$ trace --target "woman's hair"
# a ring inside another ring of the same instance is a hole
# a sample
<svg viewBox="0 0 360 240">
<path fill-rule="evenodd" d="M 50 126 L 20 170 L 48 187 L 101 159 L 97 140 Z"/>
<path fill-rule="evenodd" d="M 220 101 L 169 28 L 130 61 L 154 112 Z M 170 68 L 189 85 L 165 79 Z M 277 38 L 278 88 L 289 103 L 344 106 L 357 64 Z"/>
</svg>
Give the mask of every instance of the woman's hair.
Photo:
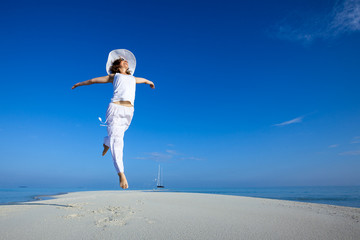
<svg viewBox="0 0 360 240">
<path fill-rule="evenodd" d="M 120 64 L 122 60 L 122 58 L 118 58 L 120 59 L 115 60 L 110 68 L 110 72 L 114 74 L 115 73 L 120 73 Z M 132 72 L 128 69 L 127 68 L 126 73 L 130 75 L 131 73 Z"/>
</svg>

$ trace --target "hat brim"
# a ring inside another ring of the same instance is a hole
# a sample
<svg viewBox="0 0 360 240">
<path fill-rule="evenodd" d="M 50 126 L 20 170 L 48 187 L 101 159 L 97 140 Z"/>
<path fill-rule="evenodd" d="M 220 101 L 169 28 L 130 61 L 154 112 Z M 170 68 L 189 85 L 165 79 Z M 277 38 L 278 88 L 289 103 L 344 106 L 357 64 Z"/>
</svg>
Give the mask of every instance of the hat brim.
<svg viewBox="0 0 360 240">
<path fill-rule="evenodd" d="M 106 66 L 106 70 L 108 74 L 112 74 L 111 73 L 110 69 L 114 61 L 120 58 L 121 57 L 128 61 L 129 69 L 131 71 L 131 75 L 133 75 L 135 71 L 136 65 L 136 60 L 134 54 L 128 50 L 124 49 L 115 49 L 117 50 L 112 50 L 109 54 Z"/>
</svg>

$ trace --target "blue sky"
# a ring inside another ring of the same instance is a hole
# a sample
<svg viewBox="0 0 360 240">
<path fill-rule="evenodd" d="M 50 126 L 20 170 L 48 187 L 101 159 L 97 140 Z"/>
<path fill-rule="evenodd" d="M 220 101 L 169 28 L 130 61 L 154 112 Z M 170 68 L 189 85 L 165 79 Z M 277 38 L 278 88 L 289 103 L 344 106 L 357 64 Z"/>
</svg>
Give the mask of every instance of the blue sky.
<svg viewBox="0 0 360 240">
<path fill-rule="evenodd" d="M 108 54 L 113 49 L 125 48 L 133 52 L 138 60 L 134 76 L 147 78 L 155 83 L 156 89 L 152 90 L 148 85 L 137 84 L 134 118 L 125 135 L 124 164 L 129 187 L 153 187 L 159 163 L 163 167 L 164 183 L 167 187 L 325 186 L 330 185 L 357 185 L 360 181 L 360 96 L 359 92 L 360 28 L 360 0 L 282 1 L 226 1 L 31 1 L 3 2 L 1 10 L 0 69 L 2 86 L 0 90 L 1 113 L 0 124 L 0 187 L 12 187 L 20 185 L 39 187 L 117 187 L 119 182 L 109 154 L 101 158 L 102 142 L 107 130 L 99 125 L 98 116 L 103 118 L 112 95 L 112 84 L 96 84 L 71 90 L 73 84 L 106 74 L 105 67 Z"/>
</svg>

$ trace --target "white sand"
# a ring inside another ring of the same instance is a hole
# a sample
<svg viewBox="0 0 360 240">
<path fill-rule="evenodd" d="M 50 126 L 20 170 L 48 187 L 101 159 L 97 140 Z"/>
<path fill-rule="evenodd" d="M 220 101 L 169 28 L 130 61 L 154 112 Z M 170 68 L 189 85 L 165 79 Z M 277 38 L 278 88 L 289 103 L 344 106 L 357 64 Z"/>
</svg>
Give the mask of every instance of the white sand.
<svg viewBox="0 0 360 240">
<path fill-rule="evenodd" d="M 79 192 L 56 196 L 56 199 L 24 203 L 19 205 L 6 205 L 0 206 L 0 239 L 102 239 L 182 239 L 327 239 L 360 239 L 360 209 L 347 207 L 256 198 L 210 194 L 139 191 L 120 190 L 113 191 Z"/>
</svg>

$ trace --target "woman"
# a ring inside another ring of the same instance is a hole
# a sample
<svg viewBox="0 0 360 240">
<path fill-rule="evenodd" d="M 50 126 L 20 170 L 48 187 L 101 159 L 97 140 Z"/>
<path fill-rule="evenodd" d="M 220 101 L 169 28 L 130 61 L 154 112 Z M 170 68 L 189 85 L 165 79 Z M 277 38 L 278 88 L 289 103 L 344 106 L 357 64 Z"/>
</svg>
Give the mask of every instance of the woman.
<svg viewBox="0 0 360 240">
<path fill-rule="evenodd" d="M 120 183 L 120 187 L 124 189 L 128 189 L 128 184 L 124 173 L 123 158 L 123 143 L 124 133 L 128 128 L 132 120 L 134 111 L 134 105 L 136 85 L 142 83 L 149 84 L 153 90 L 155 87 L 153 82 L 143 78 L 134 77 L 133 75 L 136 65 L 136 60 L 134 55 L 130 51 L 123 49 L 118 49 L 110 52 L 107 63 L 106 68 L 108 75 L 103 77 L 94 78 L 83 82 L 77 83 L 71 88 L 73 89 L 79 86 L 90 85 L 96 83 L 113 83 L 114 89 L 114 93 L 106 113 L 106 119 L 108 136 L 104 138 L 104 145 L 103 156 L 104 156 L 109 148 L 111 152 L 115 167 L 119 177 Z"/>
</svg>

